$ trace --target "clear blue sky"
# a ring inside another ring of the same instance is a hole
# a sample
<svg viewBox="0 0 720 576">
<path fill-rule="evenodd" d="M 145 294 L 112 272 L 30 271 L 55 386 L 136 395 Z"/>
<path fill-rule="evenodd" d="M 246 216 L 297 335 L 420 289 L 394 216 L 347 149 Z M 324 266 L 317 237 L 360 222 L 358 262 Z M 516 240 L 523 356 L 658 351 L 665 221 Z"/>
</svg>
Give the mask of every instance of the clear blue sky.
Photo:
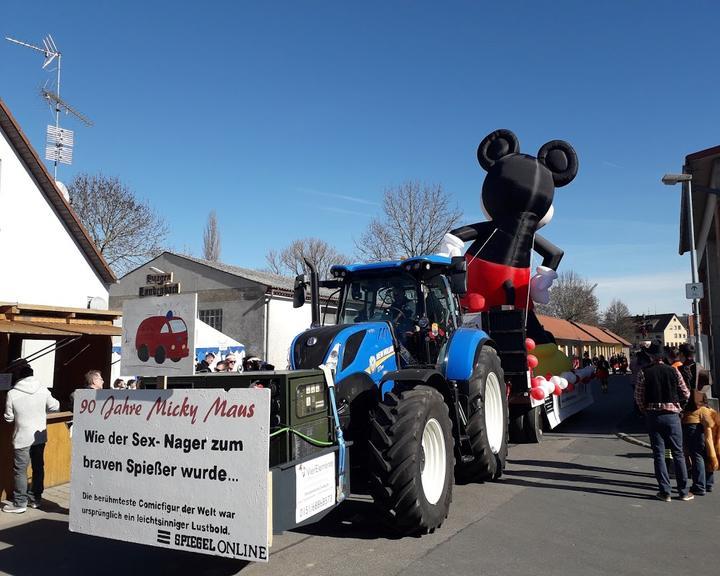
<svg viewBox="0 0 720 576">
<path fill-rule="evenodd" d="M 484 173 L 475 160 L 476 145 L 489 132 L 502 126 L 517 133 L 523 151 L 533 154 L 548 140 L 562 138 L 574 144 L 581 162 L 576 181 L 556 193 L 556 217 L 543 233 L 567 252 L 560 269 L 573 269 L 595 283 L 603 306 L 618 296 L 635 312 L 687 312 L 683 286 L 690 278 L 689 256 L 677 256 L 680 189 L 661 185 L 661 174 L 680 170 L 686 154 L 720 144 L 717 114 L 720 5 L 713 1 L 519 2 L 302 1 L 276 2 L 77 1 L 63 2 L 4 0 L 0 33 L 38 44 L 50 32 L 63 54 L 62 96 L 96 122 L 87 129 L 68 117 L 62 124 L 76 131 L 74 166 L 62 168 L 58 177 L 68 183 L 78 171 L 117 175 L 164 214 L 170 226 L 172 247 L 201 254 L 202 232 L 210 209 L 218 210 L 224 262 L 249 267 L 263 267 L 265 253 L 302 236 L 319 236 L 348 254 L 372 215 L 379 213 L 383 189 L 409 179 L 443 184 L 464 211 L 466 222 L 480 221 L 479 193 Z M 42 56 L 2 40 L 0 47 L 0 93 L 37 149 L 43 150 L 45 126 L 53 117 L 36 91 L 50 75 L 41 69 Z"/>
</svg>

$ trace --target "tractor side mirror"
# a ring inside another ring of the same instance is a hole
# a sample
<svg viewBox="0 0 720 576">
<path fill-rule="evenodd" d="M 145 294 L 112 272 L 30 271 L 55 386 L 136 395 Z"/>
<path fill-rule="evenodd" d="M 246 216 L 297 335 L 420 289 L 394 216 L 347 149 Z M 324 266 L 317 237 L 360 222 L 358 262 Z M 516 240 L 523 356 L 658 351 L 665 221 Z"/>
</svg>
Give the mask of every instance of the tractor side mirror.
<svg viewBox="0 0 720 576">
<path fill-rule="evenodd" d="M 452 293 L 459 295 L 465 295 L 467 292 L 467 264 L 464 256 L 456 256 L 451 258 L 451 264 L 449 278 Z"/>
<path fill-rule="evenodd" d="M 300 274 L 295 277 L 293 296 L 293 308 L 297 308 L 301 307 L 305 304 L 306 296 L 306 278 L 304 274 Z"/>
</svg>

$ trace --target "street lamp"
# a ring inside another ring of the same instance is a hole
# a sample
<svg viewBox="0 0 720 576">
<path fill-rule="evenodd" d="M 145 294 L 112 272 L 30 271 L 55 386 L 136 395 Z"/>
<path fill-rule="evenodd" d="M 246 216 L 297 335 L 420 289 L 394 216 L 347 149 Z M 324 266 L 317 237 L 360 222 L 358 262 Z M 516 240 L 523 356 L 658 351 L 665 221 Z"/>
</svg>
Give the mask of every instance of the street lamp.
<svg viewBox="0 0 720 576">
<path fill-rule="evenodd" d="M 698 284 L 698 274 L 694 227 L 693 207 L 692 200 L 692 174 L 666 174 L 661 178 L 664 185 L 675 185 L 679 183 L 687 183 L 687 192 L 688 220 L 691 245 L 691 261 L 692 283 Z M 697 360 L 700 365 L 704 365 L 703 358 L 703 352 L 701 336 L 701 329 L 699 299 L 693 297 L 693 315 L 695 324 L 695 328 L 697 347 Z"/>
</svg>

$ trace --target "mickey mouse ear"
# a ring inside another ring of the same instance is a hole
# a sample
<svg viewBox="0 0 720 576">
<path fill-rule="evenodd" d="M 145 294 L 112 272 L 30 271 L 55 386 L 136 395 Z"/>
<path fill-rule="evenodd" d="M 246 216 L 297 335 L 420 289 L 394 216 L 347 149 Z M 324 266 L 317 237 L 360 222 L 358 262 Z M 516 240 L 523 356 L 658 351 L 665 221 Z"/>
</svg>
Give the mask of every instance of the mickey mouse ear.
<svg viewBox="0 0 720 576">
<path fill-rule="evenodd" d="M 506 129 L 501 129 L 493 132 L 484 138 L 480 144 L 477 151 L 477 157 L 481 166 L 487 171 L 499 160 L 503 157 L 511 154 L 515 154 L 519 152 L 519 143 L 514 133 Z"/>
<path fill-rule="evenodd" d="M 548 168 L 552 173 L 555 186 L 560 187 L 567 185 L 575 178 L 578 170 L 578 160 L 577 155 L 573 147 L 567 142 L 560 140 L 553 140 L 543 145 L 539 151 L 537 156 L 538 160 Z"/>
</svg>

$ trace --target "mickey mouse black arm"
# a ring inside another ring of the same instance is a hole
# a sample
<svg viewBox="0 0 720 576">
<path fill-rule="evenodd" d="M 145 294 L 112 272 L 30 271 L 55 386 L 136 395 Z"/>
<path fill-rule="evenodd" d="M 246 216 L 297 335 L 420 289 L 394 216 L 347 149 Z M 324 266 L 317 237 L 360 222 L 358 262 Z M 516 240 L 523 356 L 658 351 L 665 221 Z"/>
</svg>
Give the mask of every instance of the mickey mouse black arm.
<svg viewBox="0 0 720 576">
<path fill-rule="evenodd" d="M 539 234 L 535 234 L 534 247 L 535 251 L 543 257 L 542 265 L 550 268 L 556 271 L 564 254 L 564 251 Z"/>
<path fill-rule="evenodd" d="M 464 242 L 475 240 L 478 236 L 478 231 L 475 225 L 468 225 L 458 228 L 454 229 L 449 232 L 458 237 Z"/>
</svg>

